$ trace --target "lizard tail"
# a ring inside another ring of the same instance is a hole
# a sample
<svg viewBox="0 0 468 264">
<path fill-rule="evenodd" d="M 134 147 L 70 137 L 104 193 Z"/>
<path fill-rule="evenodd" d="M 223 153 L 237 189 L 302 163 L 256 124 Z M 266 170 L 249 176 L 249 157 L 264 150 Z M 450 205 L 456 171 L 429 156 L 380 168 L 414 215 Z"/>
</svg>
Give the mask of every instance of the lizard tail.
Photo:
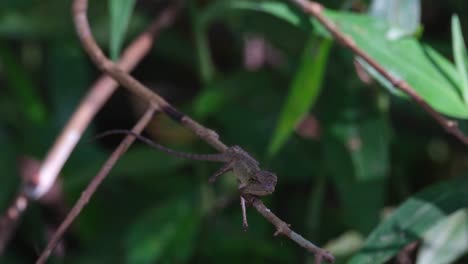
<svg viewBox="0 0 468 264">
<path fill-rule="evenodd" d="M 215 154 L 197 154 L 181 152 L 172 149 L 159 144 L 153 141 L 130 130 L 120 129 L 112 129 L 114 130 L 109 130 L 99 134 L 93 138 L 94 140 L 102 138 L 111 135 L 122 134 L 127 135 L 131 135 L 142 142 L 154 148 L 172 155 L 177 157 L 195 160 L 209 161 L 218 162 L 225 162 L 229 161 L 223 153 Z"/>
</svg>

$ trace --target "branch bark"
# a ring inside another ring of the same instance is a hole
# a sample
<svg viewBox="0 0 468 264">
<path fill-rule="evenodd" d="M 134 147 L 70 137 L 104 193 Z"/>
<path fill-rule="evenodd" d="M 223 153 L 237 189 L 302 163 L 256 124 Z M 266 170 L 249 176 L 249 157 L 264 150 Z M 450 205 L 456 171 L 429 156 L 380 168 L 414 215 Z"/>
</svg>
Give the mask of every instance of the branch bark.
<svg viewBox="0 0 468 264">
<path fill-rule="evenodd" d="M 315 255 L 315 263 L 318 264 L 322 263 L 322 260 L 332 263 L 334 262 L 334 258 L 331 253 L 315 245 L 297 233 L 292 230 L 288 224 L 276 216 L 271 210 L 267 208 L 261 200 L 253 196 L 245 197 L 256 209 L 259 213 L 275 226 L 276 229 L 275 236 L 279 235 L 283 235 L 287 237 L 299 245 Z"/>
</svg>

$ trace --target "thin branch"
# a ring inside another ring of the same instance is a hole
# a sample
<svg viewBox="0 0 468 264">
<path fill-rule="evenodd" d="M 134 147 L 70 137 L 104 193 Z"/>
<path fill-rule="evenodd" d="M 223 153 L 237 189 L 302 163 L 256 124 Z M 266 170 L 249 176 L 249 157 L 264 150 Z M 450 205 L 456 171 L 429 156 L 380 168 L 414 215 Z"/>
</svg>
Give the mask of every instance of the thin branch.
<svg viewBox="0 0 468 264">
<path fill-rule="evenodd" d="M 48 153 L 42 165 L 34 183 L 30 184 L 24 191 L 28 196 L 34 199 L 38 199 L 48 191 L 57 177 L 58 174 L 87 127 L 95 115 L 115 91 L 118 85 L 116 81 L 107 75 L 103 74 L 92 86 L 89 92 L 82 100 L 74 113 Z M 121 58 L 117 64 L 121 70 L 127 72 L 132 71 L 135 67 L 150 50 L 156 37 L 162 28 L 166 27 L 172 23 L 178 10 L 178 5 L 172 5 L 161 13 L 140 36 L 133 41 L 123 53 Z"/>
<path fill-rule="evenodd" d="M 287 237 L 298 244 L 306 249 L 315 255 L 315 263 L 318 264 L 322 263 L 322 260 L 332 263 L 334 262 L 334 258 L 332 254 L 325 250 L 315 245 L 303 237 L 292 230 L 289 225 L 275 215 L 271 210 L 267 208 L 261 200 L 253 196 L 249 196 L 245 197 L 256 209 L 259 213 L 275 226 L 276 230 L 275 235 L 283 235 Z"/>
<path fill-rule="evenodd" d="M 466 145 L 468 145 L 468 139 L 458 127 L 458 124 L 454 121 L 447 118 L 432 108 L 406 81 L 398 79 L 390 74 L 387 70 L 361 48 L 357 46 L 352 38 L 344 33 L 329 19 L 323 14 L 323 6 L 316 2 L 305 0 L 289 0 L 300 7 L 305 12 L 317 19 L 317 21 L 323 25 L 335 39 L 345 47 L 352 51 L 356 55 L 360 57 L 370 65 L 395 87 L 405 93 L 411 98 L 445 129 L 449 133 L 457 138 Z"/>
<path fill-rule="evenodd" d="M 220 152 L 225 152 L 228 148 L 225 144 L 220 141 L 218 135 L 212 130 L 208 129 L 177 110 L 172 106 L 163 98 L 149 89 L 131 76 L 123 71 L 104 55 L 94 39 L 87 18 L 87 10 L 88 0 L 74 0 L 73 5 L 73 10 L 75 26 L 83 46 L 91 58 L 100 69 L 110 75 L 122 85 L 143 99 L 148 101 L 152 105 L 158 106 L 161 111 L 177 122 L 181 123 L 185 127 L 190 130 Z M 257 198 L 253 197 L 251 201 L 258 211 L 277 228 L 279 234 L 283 234 L 316 255 L 317 263 L 324 259 L 330 262 L 334 260 L 331 254 L 317 247 L 310 242 L 291 230 L 286 223 L 280 219 L 274 214 Z"/>
<path fill-rule="evenodd" d="M 112 154 L 104 164 L 98 173 L 83 192 L 81 196 L 64 220 L 53 235 L 48 244 L 35 264 L 41 264 L 45 263 L 53 250 L 65 232 L 80 213 L 84 207 L 89 201 L 92 196 L 121 156 L 123 155 L 134 141 L 135 137 L 131 134 L 128 134 L 125 138 L 114 151 Z M 151 120 L 156 109 L 154 106 L 150 106 L 146 112 L 131 131 L 139 135 Z"/>
</svg>

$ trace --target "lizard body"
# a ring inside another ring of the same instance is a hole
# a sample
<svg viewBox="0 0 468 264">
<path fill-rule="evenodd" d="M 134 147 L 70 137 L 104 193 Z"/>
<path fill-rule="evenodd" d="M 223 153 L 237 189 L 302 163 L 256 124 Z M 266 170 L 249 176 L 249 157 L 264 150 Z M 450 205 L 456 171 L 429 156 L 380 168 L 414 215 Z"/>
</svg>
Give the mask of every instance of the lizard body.
<svg viewBox="0 0 468 264">
<path fill-rule="evenodd" d="M 97 136 L 97 138 L 114 134 L 129 134 L 152 147 L 172 155 L 182 158 L 197 160 L 220 162 L 222 162 L 226 164 L 221 168 L 210 178 L 210 182 L 215 181 L 217 177 L 227 172 L 232 170 L 238 181 L 238 189 L 243 194 L 248 194 L 258 196 L 263 196 L 268 195 L 274 192 L 277 181 L 277 176 L 273 173 L 266 171 L 260 169 L 258 161 L 251 156 L 239 146 L 233 146 L 227 149 L 226 152 L 217 154 L 195 154 L 176 151 L 154 142 L 147 138 L 128 130 L 110 130 Z"/>
</svg>

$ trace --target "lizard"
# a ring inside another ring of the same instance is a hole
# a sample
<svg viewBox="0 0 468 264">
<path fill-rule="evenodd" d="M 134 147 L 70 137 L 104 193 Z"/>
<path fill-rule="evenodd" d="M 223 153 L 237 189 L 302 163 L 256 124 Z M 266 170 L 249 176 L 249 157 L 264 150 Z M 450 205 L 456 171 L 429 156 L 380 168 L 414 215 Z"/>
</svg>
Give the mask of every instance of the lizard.
<svg viewBox="0 0 468 264">
<path fill-rule="evenodd" d="M 115 129 L 104 132 L 95 137 L 100 138 L 105 136 L 117 134 L 128 134 L 156 149 L 177 157 L 195 160 L 219 162 L 225 163 L 214 175 L 209 178 L 209 182 L 213 182 L 220 176 L 232 170 L 238 181 L 238 189 L 241 193 L 241 200 L 243 207 L 245 202 L 242 197 L 244 195 L 265 196 L 274 192 L 277 181 L 277 177 L 274 173 L 260 169 L 259 162 L 255 159 L 239 146 L 230 146 L 225 152 L 216 154 L 197 154 L 181 152 L 174 150 L 159 144 L 145 137 L 128 130 L 120 129 Z"/>
</svg>

